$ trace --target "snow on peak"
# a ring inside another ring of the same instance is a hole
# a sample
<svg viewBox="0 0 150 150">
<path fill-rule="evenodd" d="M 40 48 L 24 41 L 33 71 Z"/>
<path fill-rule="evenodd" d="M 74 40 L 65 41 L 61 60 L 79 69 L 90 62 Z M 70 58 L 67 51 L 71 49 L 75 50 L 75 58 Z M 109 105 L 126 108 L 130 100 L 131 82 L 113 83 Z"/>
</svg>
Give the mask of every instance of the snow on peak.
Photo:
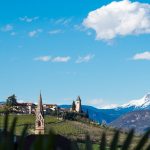
<svg viewBox="0 0 150 150">
<path fill-rule="evenodd" d="M 146 102 L 150 101 L 150 94 L 149 92 L 146 96 L 145 94 L 145 101 L 148 101 Z"/>
<path fill-rule="evenodd" d="M 142 107 L 143 108 L 148 106 L 149 104 L 150 106 L 150 93 L 146 94 L 143 98 L 136 100 L 132 100 L 129 102 L 125 104 L 121 105 L 121 107 L 132 107 L 130 106 L 138 107 Z"/>
<path fill-rule="evenodd" d="M 118 107 L 118 105 L 116 104 L 109 104 L 111 105 L 106 105 L 100 108 L 103 109 L 112 109 Z"/>
</svg>

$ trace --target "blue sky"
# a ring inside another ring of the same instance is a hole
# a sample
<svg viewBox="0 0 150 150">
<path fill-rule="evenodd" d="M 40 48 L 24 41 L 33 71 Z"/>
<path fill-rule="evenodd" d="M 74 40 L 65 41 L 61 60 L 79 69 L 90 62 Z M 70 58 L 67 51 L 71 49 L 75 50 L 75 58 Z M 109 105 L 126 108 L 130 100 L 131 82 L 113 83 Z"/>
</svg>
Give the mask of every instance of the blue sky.
<svg viewBox="0 0 150 150">
<path fill-rule="evenodd" d="M 150 4 L 148 0 L 132 1 L 127 0 L 114 2 L 110 0 L 100 1 L 102 0 L 88 0 L 84 1 L 78 0 L 73 1 L 67 0 L 17 0 L 11 1 L 5 0 L 0 0 L 0 99 L 2 101 L 12 94 L 15 94 L 19 100 L 30 101 L 36 102 L 41 89 L 44 103 L 69 104 L 80 94 L 83 103 L 99 107 L 111 104 L 122 104 L 127 102 L 132 99 L 140 98 L 145 94 L 150 91 L 150 70 L 149 68 L 150 62 Z"/>
</svg>

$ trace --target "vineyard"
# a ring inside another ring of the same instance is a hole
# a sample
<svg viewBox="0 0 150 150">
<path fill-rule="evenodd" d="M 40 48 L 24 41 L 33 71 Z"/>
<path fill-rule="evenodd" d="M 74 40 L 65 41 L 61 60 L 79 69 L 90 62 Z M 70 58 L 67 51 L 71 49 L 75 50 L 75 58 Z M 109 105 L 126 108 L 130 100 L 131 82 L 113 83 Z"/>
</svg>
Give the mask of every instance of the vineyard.
<svg viewBox="0 0 150 150">
<path fill-rule="evenodd" d="M 55 117 L 51 116 L 45 116 L 45 121 L 46 129 L 45 131 L 47 135 L 51 129 L 54 133 L 59 134 L 72 140 L 77 141 L 79 146 L 82 147 L 86 146 L 85 145 L 84 143 L 86 139 L 86 135 L 90 135 L 90 139 L 93 144 L 94 150 L 98 149 L 99 146 L 98 145 L 100 142 L 100 138 L 105 131 L 107 143 L 108 144 L 111 142 L 115 132 L 116 132 L 115 129 L 110 128 L 106 127 L 97 126 L 90 124 L 81 123 L 81 122 L 65 120 L 66 121 L 59 120 Z M 27 133 L 30 134 L 34 134 L 34 128 L 35 116 L 33 115 L 9 115 L 8 122 L 8 127 L 9 129 L 15 116 L 17 116 L 16 128 L 15 133 L 17 135 L 21 135 L 22 129 L 23 131 L 24 126 L 28 124 L 28 128 Z M 127 137 L 127 133 L 123 132 L 120 132 L 120 137 L 118 143 L 118 145 L 121 145 L 126 138 Z M 133 141 L 131 145 L 131 147 L 134 147 L 136 143 L 138 143 L 140 139 L 140 137 L 138 136 L 134 136 Z M 4 116 L 1 115 L 0 118 L 0 126 L 1 130 L 3 128 L 4 120 Z"/>
</svg>

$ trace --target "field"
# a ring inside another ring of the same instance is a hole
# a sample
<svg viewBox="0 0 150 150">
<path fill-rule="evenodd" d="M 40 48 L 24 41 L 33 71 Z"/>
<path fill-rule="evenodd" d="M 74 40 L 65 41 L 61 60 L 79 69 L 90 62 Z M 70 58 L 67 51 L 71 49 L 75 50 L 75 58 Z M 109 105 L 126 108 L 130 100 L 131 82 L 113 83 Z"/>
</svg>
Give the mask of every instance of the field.
<svg viewBox="0 0 150 150">
<path fill-rule="evenodd" d="M 84 144 L 81 144 L 84 142 L 86 133 L 87 134 L 91 136 L 90 137 L 94 144 L 93 145 L 95 150 L 98 149 L 98 143 L 100 143 L 100 138 L 103 132 L 107 133 L 106 134 L 108 144 L 110 143 L 114 134 L 114 129 L 104 127 L 96 126 L 95 126 L 91 124 L 87 124 L 75 121 L 67 121 L 69 120 L 63 121 L 59 120 L 55 117 L 51 116 L 45 116 L 46 132 L 47 134 L 49 130 L 53 130 L 55 133 L 60 134 L 67 137 L 78 141 L 80 145 L 80 147 L 84 147 Z M 20 135 L 25 124 L 27 124 L 29 125 L 28 134 L 34 134 L 35 116 L 33 115 L 17 115 L 18 120 L 17 118 L 16 134 L 19 135 Z M 127 135 L 126 133 L 121 132 L 120 135 L 120 144 L 124 141 Z M 132 146 L 133 146 L 138 142 L 140 138 L 139 136 L 135 136 L 133 140 L 133 142 Z M 4 116 L 0 115 L 0 128 L 3 128 Z M 10 115 L 9 118 L 9 126 L 8 124 L 9 128 L 14 117 L 14 115 Z"/>
<path fill-rule="evenodd" d="M 9 120 L 8 126 L 10 127 L 11 124 L 13 119 L 15 116 L 17 117 L 16 132 L 17 135 L 20 135 L 22 130 L 27 123 L 29 126 L 28 133 L 30 134 L 34 133 L 35 119 L 35 115 L 9 115 L 9 117 L 8 122 Z M 46 116 L 45 119 L 45 123 L 48 124 L 53 124 L 59 122 L 59 120 L 55 117 L 50 116 L 52 117 L 50 117 Z M 4 117 L 3 115 L 0 115 L 0 128 L 1 128 L 3 127 Z"/>
</svg>

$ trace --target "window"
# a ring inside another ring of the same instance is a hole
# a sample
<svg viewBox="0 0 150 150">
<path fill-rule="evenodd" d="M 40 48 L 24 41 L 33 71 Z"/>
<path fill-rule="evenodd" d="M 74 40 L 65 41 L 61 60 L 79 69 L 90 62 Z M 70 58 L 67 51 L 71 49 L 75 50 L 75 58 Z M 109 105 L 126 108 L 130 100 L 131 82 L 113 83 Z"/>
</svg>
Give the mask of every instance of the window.
<svg viewBox="0 0 150 150">
<path fill-rule="evenodd" d="M 42 126 L 41 125 L 41 122 L 39 120 L 38 122 L 38 127 Z"/>
</svg>

